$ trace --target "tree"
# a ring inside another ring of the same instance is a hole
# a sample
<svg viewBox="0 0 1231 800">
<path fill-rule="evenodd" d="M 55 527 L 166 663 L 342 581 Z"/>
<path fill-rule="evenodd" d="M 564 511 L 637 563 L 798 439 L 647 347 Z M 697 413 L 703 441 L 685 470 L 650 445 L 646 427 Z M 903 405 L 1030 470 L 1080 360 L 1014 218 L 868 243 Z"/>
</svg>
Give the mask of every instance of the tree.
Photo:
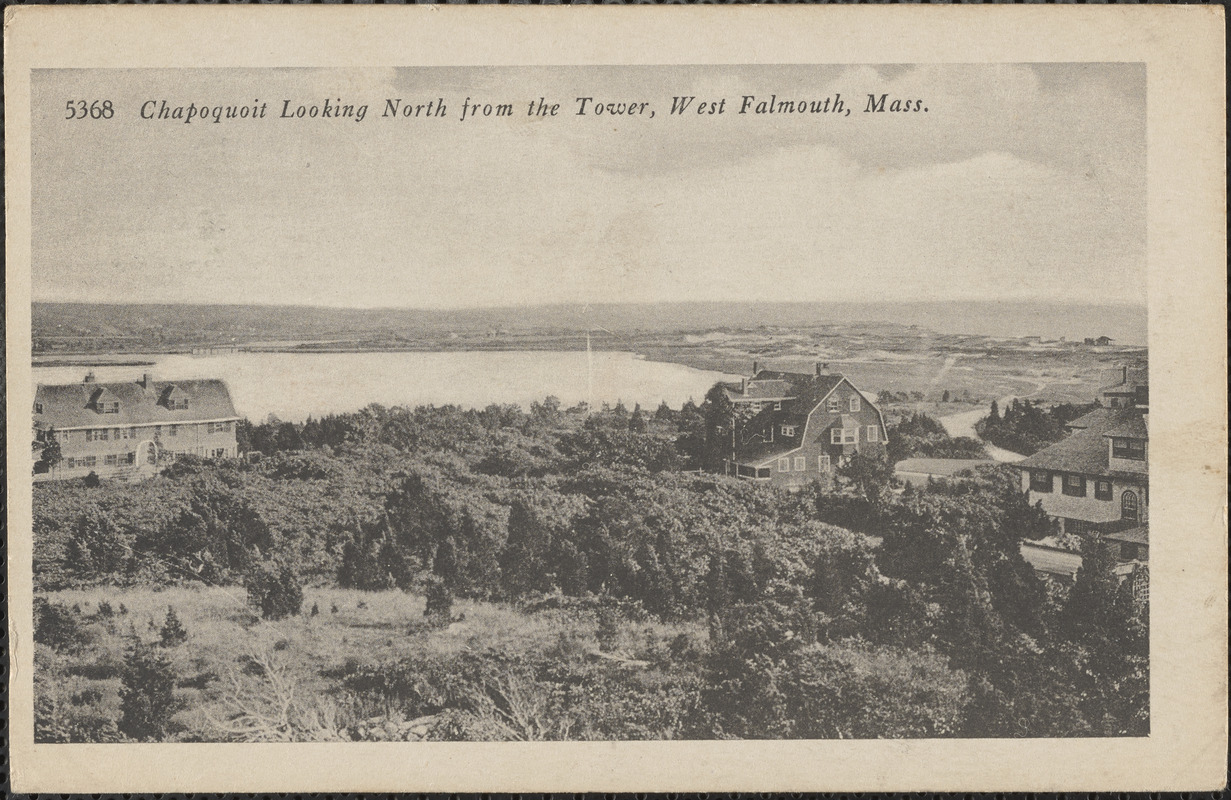
<svg viewBox="0 0 1231 800">
<path fill-rule="evenodd" d="M 187 641 L 188 633 L 172 607 L 168 605 L 168 611 L 163 625 L 160 631 L 160 642 L 163 647 L 172 647 L 177 646 Z"/>
<path fill-rule="evenodd" d="M 62 450 L 54 426 L 46 431 L 44 445 L 39 461 L 41 467 L 40 472 L 49 472 L 62 462 Z"/>
<path fill-rule="evenodd" d="M 994 426 L 999 424 L 1000 420 L 1000 414 L 998 404 L 996 400 L 991 400 L 990 413 L 988 419 L 989 424 Z"/>
<path fill-rule="evenodd" d="M 138 741 L 161 741 L 166 737 L 172 717 L 179 705 L 174 695 L 176 676 L 174 669 L 166 656 L 140 641 L 134 641 L 126 655 L 121 677 L 121 718 L 118 726 L 121 732 Z"/>
<path fill-rule="evenodd" d="M 286 565 L 259 564 L 244 578 L 249 603 L 260 610 L 264 619 L 277 620 L 299 613 L 303 602 L 303 591 L 299 577 L 291 567 Z"/>
<path fill-rule="evenodd" d="M 874 507 L 878 507 L 895 480 L 893 466 L 886 460 L 877 456 L 857 452 L 838 468 L 838 475 L 853 484 L 860 495 Z"/>
<path fill-rule="evenodd" d="M 944 390 L 942 394 L 942 402 L 946 403 L 950 401 L 950 390 Z"/>
</svg>

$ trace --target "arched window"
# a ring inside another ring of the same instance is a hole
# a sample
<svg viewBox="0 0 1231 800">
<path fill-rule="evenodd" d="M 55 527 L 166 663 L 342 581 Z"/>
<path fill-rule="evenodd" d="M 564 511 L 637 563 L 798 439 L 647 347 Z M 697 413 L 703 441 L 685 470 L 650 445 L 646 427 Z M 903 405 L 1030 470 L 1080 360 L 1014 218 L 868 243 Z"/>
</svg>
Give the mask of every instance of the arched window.
<svg viewBox="0 0 1231 800">
<path fill-rule="evenodd" d="M 1121 500 L 1121 515 L 1122 519 L 1135 522 L 1139 520 L 1138 503 L 1138 499 L 1137 494 L 1130 490 L 1122 493 Z"/>
</svg>

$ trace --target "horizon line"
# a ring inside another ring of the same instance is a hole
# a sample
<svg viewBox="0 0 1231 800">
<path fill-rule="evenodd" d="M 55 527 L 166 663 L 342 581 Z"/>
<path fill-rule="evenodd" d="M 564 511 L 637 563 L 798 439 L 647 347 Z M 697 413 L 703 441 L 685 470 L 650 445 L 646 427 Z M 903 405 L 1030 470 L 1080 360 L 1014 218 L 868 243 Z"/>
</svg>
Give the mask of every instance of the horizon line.
<svg viewBox="0 0 1231 800">
<path fill-rule="evenodd" d="M 869 300 L 670 300 L 648 301 L 573 301 L 523 304 L 517 305 L 431 306 L 356 306 L 298 303 L 230 302 L 128 302 L 109 300 L 60 300 L 32 299 L 31 304 L 55 305 L 185 307 L 228 307 L 382 312 L 391 311 L 406 311 L 434 313 L 468 311 L 492 311 L 530 309 L 572 309 L 589 307 L 606 308 L 666 306 L 759 305 L 876 305 L 881 306 L 963 304 L 973 303 L 1081 307 L 1109 307 L 1148 310 L 1148 302 L 1115 300 L 1087 301 L 1036 298 L 1026 299 L 968 299 L 931 299 L 913 300 L 891 299 Z"/>
</svg>

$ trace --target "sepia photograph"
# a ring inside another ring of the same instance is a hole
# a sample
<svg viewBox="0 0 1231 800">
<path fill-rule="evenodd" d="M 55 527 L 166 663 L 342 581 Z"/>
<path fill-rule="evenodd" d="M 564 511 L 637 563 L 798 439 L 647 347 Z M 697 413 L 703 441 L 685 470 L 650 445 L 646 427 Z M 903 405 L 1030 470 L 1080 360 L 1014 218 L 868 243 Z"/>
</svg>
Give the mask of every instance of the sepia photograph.
<svg viewBox="0 0 1231 800">
<path fill-rule="evenodd" d="M 1156 736 L 1151 625 L 1151 414 L 1153 316 L 1146 60 L 818 61 L 808 63 L 341 66 L 41 67 L 29 69 L 28 299 L 28 530 L 28 582 L 33 746 L 128 745 L 926 740 L 1140 740 Z M 1183 532 L 1163 526 L 1159 548 Z"/>
</svg>

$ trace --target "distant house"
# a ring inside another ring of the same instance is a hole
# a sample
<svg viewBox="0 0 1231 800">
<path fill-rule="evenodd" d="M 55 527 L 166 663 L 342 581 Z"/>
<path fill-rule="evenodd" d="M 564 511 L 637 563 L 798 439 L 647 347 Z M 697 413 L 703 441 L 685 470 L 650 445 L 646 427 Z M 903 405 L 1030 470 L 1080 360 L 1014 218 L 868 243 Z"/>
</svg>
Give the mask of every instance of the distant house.
<svg viewBox="0 0 1231 800">
<path fill-rule="evenodd" d="M 1015 464 L 1021 470 L 1023 491 L 1029 492 L 1030 503 L 1040 502 L 1046 512 L 1059 522 L 1063 533 L 1098 534 L 1106 541 L 1115 545 L 1122 561 L 1145 561 L 1148 557 L 1149 482 L 1148 477 L 1148 376 L 1144 370 L 1134 372 L 1124 367 L 1117 382 L 1102 389 L 1103 406 L 1069 423 L 1070 436 Z"/>
<path fill-rule="evenodd" d="M 1086 337 L 1083 341 L 1084 345 L 1099 346 L 1109 346 L 1114 340 L 1110 337 L 1104 335 L 1096 338 Z"/>
<path fill-rule="evenodd" d="M 841 374 L 829 374 L 826 365 L 817 363 L 815 374 L 759 370 L 755 364 L 753 375 L 736 383 L 724 384 L 722 388 L 737 411 L 751 416 L 742 424 L 717 432 L 717 436 L 731 436 L 730 455 L 722 462 L 725 474 L 793 488 L 814 480 L 830 481 L 836 468 L 858 451 L 884 457 L 887 440 L 883 417 L 876 405 Z"/>
<path fill-rule="evenodd" d="M 95 473 L 100 477 L 138 477 L 152 473 L 158 462 L 189 454 L 212 458 L 237 456 L 236 424 L 239 420 L 225 382 L 215 379 L 173 381 L 156 381 L 146 374 L 138 382 L 98 383 L 91 372 L 81 383 L 62 385 L 37 385 L 33 413 L 34 444 L 41 450 L 53 436 L 60 448 L 61 461 L 49 471 L 35 474 L 36 479 L 67 479 Z"/>
</svg>

